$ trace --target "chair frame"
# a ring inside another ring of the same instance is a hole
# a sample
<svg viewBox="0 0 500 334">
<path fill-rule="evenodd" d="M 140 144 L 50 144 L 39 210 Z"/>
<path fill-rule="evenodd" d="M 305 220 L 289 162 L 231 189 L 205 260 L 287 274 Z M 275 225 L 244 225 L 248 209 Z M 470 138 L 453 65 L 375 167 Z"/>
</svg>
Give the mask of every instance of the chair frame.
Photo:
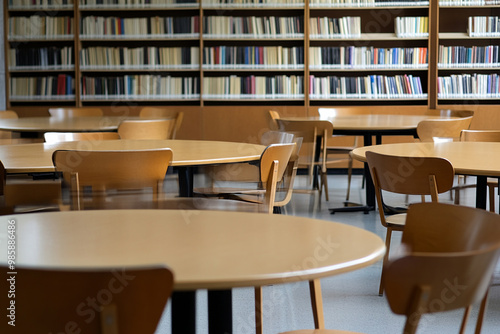
<svg viewBox="0 0 500 334">
<path fill-rule="evenodd" d="M 163 107 L 146 106 L 141 109 L 139 113 L 139 117 L 144 118 L 151 118 L 155 119 L 158 118 L 175 118 L 175 124 L 172 135 L 171 134 L 172 139 L 176 139 L 179 133 L 182 122 L 185 114 L 181 111 L 176 111 Z"/>
<path fill-rule="evenodd" d="M 384 264 L 388 262 L 392 233 L 394 231 L 403 231 L 404 229 L 406 214 L 399 214 L 388 217 L 385 215 L 382 191 L 388 191 L 394 193 L 409 195 L 420 195 L 425 202 L 425 195 L 430 195 L 432 202 L 438 202 L 438 194 L 445 192 L 451 189 L 453 185 L 454 175 L 454 171 L 453 167 L 449 161 L 443 158 L 431 157 L 420 158 L 393 156 L 367 151 L 366 156 L 370 172 L 372 177 L 381 224 L 386 228 L 386 252 L 383 259 Z M 382 272 L 379 290 L 379 294 L 383 295 L 383 272 Z"/>
<path fill-rule="evenodd" d="M 173 139 L 174 132 L 176 121 L 175 119 L 142 119 L 140 120 L 123 120 L 118 127 L 118 133 L 121 139 L 152 140 L 160 140 Z"/>
</svg>

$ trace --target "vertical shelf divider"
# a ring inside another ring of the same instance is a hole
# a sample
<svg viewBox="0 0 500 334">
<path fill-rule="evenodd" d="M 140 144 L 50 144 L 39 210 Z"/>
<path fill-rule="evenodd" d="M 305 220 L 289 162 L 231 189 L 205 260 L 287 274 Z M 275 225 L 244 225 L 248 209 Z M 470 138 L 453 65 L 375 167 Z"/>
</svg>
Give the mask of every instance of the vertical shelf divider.
<svg viewBox="0 0 500 334">
<path fill-rule="evenodd" d="M 429 109 L 437 109 L 437 101 L 438 91 L 437 86 L 438 72 L 438 68 L 439 36 L 439 0 L 429 0 L 429 29 L 428 52 L 428 105 Z"/>
</svg>

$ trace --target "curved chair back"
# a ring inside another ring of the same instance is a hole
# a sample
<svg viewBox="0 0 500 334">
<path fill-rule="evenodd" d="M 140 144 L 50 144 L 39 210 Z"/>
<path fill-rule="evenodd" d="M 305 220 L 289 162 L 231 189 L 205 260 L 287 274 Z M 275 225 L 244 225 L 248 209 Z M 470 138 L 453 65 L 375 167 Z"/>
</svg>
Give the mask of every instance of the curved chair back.
<svg viewBox="0 0 500 334">
<path fill-rule="evenodd" d="M 16 286 L 20 288 L 15 291 L 16 311 L 19 317 L 30 321 L 16 321 L 15 326 L 17 333 L 58 333 L 64 330 L 86 333 L 115 333 L 126 334 L 145 333 L 154 334 L 173 289 L 173 272 L 164 266 L 81 269 L 39 269 L 16 266 Z M 8 281 L 4 279 L 0 285 L 8 292 Z M 3 266 L 2 271 L 7 272 L 7 267 Z M 94 301 L 90 305 L 89 300 Z M 102 309 L 99 313 L 96 309 Z"/>
<path fill-rule="evenodd" d="M 417 134 L 422 142 L 432 142 L 442 140 L 454 141 L 458 141 L 460 138 L 461 131 L 468 129 L 472 120 L 472 117 L 465 117 L 461 118 L 439 119 L 431 119 L 420 121 L 417 127 Z"/>
<path fill-rule="evenodd" d="M 386 155 L 368 151 L 366 157 L 376 190 L 376 193 L 380 193 L 380 190 L 389 191 L 395 193 L 413 195 L 431 195 L 433 201 L 437 201 L 437 195 L 447 191 L 453 186 L 454 172 L 453 166 L 447 159 L 435 157 L 405 157 Z"/>
<path fill-rule="evenodd" d="M 157 194 L 162 191 L 163 181 L 172 158 L 172 151 L 168 149 L 159 149 L 157 150 L 125 151 L 94 151 L 62 150 L 54 151 L 52 159 L 57 171 L 63 173 L 64 180 L 71 186 L 72 206 L 77 209 L 82 209 L 84 205 L 84 187 L 91 187 L 93 199 L 98 203 L 103 201 L 107 195 L 106 191 L 112 189 L 125 190 L 149 188 L 153 189 L 153 199 L 157 199 Z"/>
<path fill-rule="evenodd" d="M 462 130 L 461 135 L 460 137 L 461 141 L 465 141 L 486 142 L 500 142 L 500 130 Z"/>
<path fill-rule="evenodd" d="M 119 124 L 118 133 L 121 139 L 142 139 L 159 140 L 172 139 L 174 132 L 176 120 L 174 119 L 145 119 L 143 120 L 124 120 Z"/>
<path fill-rule="evenodd" d="M 280 115 L 278 111 L 273 110 L 269 110 L 268 114 L 269 118 L 269 126 L 270 130 L 274 131 L 279 130 L 279 126 L 276 120 L 280 118 Z"/>
<path fill-rule="evenodd" d="M 182 124 L 184 113 L 181 111 L 175 111 L 170 109 L 166 107 L 154 107 L 148 106 L 142 108 L 139 114 L 141 118 L 151 118 L 155 119 L 162 118 L 175 118 L 175 125 L 171 139 L 175 139 L 179 132 L 180 128 Z"/>
<path fill-rule="evenodd" d="M 469 307 L 485 296 L 494 270 L 500 254 L 500 216 L 486 211 L 469 207 L 437 203 L 422 203 L 411 205 L 408 211 L 405 229 L 403 233 L 402 243 L 404 252 L 399 258 L 388 262 L 384 269 L 384 284 L 389 305 L 394 313 L 406 315 L 407 319 L 404 333 L 415 333 L 422 314 L 439 312 Z"/>
<path fill-rule="evenodd" d="M 114 140 L 121 139 L 117 132 L 47 132 L 43 134 L 46 143 L 54 143 L 72 141 L 83 141 L 106 140 Z"/>
<path fill-rule="evenodd" d="M 0 119 L 16 119 L 18 118 L 18 114 L 14 111 L 8 110 L 2 110 L 4 111 L 0 111 Z M 6 139 L 7 144 L 8 143 L 11 143 L 12 135 L 12 131 L 0 130 L 0 139 Z"/>
<path fill-rule="evenodd" d="M 61 118 L 70 117 L 102 117 L 103 113 L 102 109 L 95 107 L 78 107 L 80 108 L 74 107 L 76 108 L 50 108 L 49 113 L 51 117 L 57 117 Z"/>
</svg>

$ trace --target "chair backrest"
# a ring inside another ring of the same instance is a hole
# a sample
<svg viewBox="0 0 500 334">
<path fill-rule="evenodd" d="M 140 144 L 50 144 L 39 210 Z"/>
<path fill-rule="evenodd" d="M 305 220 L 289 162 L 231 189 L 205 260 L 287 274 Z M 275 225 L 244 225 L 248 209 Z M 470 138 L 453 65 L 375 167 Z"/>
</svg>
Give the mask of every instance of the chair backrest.
<svg viewBox="0 0 500 334">
<path fill-rule="evenodd" d="M 72 108 L 49 108 L 49 113 L 51 117 L 57 117 L 61 118 L 70 117 L 102 117 L 103 113 L 102 109 L 95 107 L 74 107 Z"/>
<path fill-rule="evenodd" d="M 167 107 L 157 107 L 147 106 L 140 109 L 139 116 L 143 118 L 157 119 L 166 118 L 175 118 L 175 126 L 172 134 L 171 139 L 175 139 L 179 132 L 180 128 L 182 124 L 184 113 L 181 111 L 177 111 L 170 109 Z"/>
<path fill-rule="evenodd" d="M 280 117 L 280 115 L 278 111 L 273 110 L 269 110 L 268 114 L 269 118 L 269 126 L 270 130 L 274 131 L 279 130 L 279 127 L 277 121 Z"/>
<path fill-rule="evenodd" d="M 46 143 L 54 143 L 72 141 L 81 141 L 104 140 L 114 140 L 121 139 L 117 132 L 47 132 L 43 134 Z"/>
<path fill-rule="evenodd" d="M 500 142 L 500 130 L 462 130 L 461 135 L 460 137 L 461 141 L 489 142 Z"/>
<path fill-rule="evenodd" d="M 487 290 L 500 253 L 500 215 L 469 207 L 437 203 L 422 203 L 411 205 L 408 211 L 402 242 L 403 253 L 388 262 L 384 269 L 384 283 L 387 298 L 393 313 L 406 315 L 407 319 L 404 333 L 415 333 L 421 314 L 439 312 L 468 307 L 483 298 Z"/>
<path fill-rule="evenodd" d="M 74 332 L 102 334 L 119 334 L 155 333 L 157 327 L 173 289 L 173 272 L 164 266 L 98 269 L 39 269 L 16 266 L 15 286 L 19 288 L 15 291 L 16 313 L 18 318 L 14 327 L 17 333 L 47 333 Z M 3 279 L 1 285 L 4 291 L 8 291 L 9 280 Z M 8 271 L 7 266 L 0 266 L 4 273 Z M 21 319 L 29 319 L 29 321 L 18 321 Z"/>
<path fill-rule="evenodd" d="M 144 139 L 157 140 L 172 139 L 174 132 L 176 120 L 174 119 L 145 119 L 143 120 L 124 120 L 119 124 L 118 133 L 121 139 Z"/>
<path fill-rule="evenodd" d="M 429 119 L 418 122 L 420 123 L 417 126 L 417 134 L 422 142 L 432 142 L 442 140 L 456 141 L 460 140 L 460 135 L 462 130 L 468 129 L 472 120 L 472 117 L 464 117 L 462 118 L 438 119 Z"/>
<path fill-rule="evenodd" d="M 168 149 L 160 149 L 156 150 L 124 151 L 94 151 L 60 150 L 54 152 L 52 159 L 57 171 L 63 173 L 64 180 L 71 186 L 72 205 L 73 209 L 82 209 L 84 205 L 84 187 L 92 187 L 92 198 L 94 203 L 102 203 L 107 195 L 106 191 L 112 189 L 128 190 L 133 189 L 151 188 L 153 192 L 153 199 L 157 199 L 157 194 L 161 192 L 164 178 L 172 158 L 172 151 Z"/>
<path fill-rule="evenodd" d="M 470 110 L 461 110 L 441 109 L 428 109 L 425 114 L 427 115 L 445 117 L 470 117 L 474 116 L 474 111 Z"/>
</svg>

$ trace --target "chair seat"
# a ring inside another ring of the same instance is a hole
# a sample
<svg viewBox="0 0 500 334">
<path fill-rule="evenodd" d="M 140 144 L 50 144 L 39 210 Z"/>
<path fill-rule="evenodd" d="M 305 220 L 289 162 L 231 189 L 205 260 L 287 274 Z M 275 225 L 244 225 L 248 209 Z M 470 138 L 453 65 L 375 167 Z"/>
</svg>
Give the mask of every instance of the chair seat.
<svg viewBox="0 0 500 334">
<path fill-rule="evenodd" d="M 397 214 L 389 216 L 386 217 L 386 221 L 388 224 L 398 226 L 398 227 L 401 226 L 401 227 L 405 225 L 406 217 L 406 213 L 400 213 L 402 214 Z"/>
</svg>

